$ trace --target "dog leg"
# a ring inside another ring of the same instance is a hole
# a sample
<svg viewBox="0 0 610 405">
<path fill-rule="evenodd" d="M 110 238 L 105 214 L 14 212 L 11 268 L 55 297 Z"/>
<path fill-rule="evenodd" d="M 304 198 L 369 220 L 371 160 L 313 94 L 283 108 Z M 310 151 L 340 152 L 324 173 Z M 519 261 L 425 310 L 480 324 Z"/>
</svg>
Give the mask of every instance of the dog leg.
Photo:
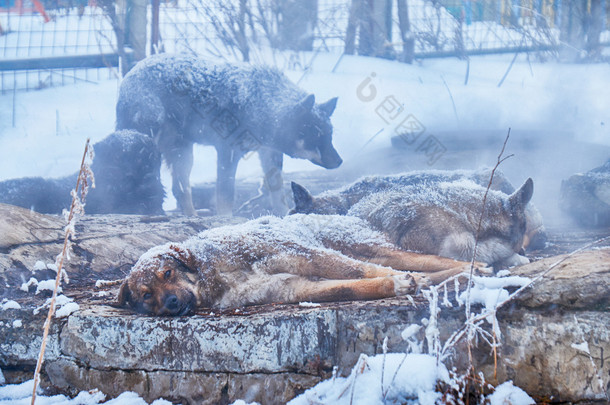
<svg viewBox="0 0 610 405">
<path fill-rule="evenodd" d="M 388 277 L 382 277 L 358 280 L 333 280 L 311 281 L 299 279 L 293 281 L 294 302 L 310 301 L 317 302 L 358 300 L 370 300 L 391 297 L 413 293 L 417 290 L 417 281 L 413 278 L 409 278 L 410 274 L 404 273 L 400 276 Z"/>
<path fill-rule="evenodd" d="M 413 252 L 409 252 L 399 249 L 385 246 L 365 245 L 352 246 L 350 249 L 341 249 L 342 253 L 359 260 L 366 261 L 398 270 L 409 271 L 430 272 L 434 272 L 457 268 L 466 270 L 470 268 L 469 262 L 455 260 L 450 258 Z M 475 262 L 475 267 L 481 269 L 487 268 L 486 263 Z"/>
<path fill-rule="evenodd" d="M 237 151 L 231 147 L 221 148 L 217 148 L 217 170 L 216 193 L 216 207 L 217 215 L 226 215 L 231 216 L 234 201 L 235 183 L 235 176 L 238 163 L 242 155 Z"/>
<path fill-rule="evenodd" d="M 193 205 L 190 181 L 190 175 L 193 164 L 193 148 L 191 144 L 189 146 L 182 149 L 177 154 L 177 158 L 173 160 L 171 174 L 172 172 L 172 191 L 178 203 L 179 208 L 182 210 L 183 214 L 190 216 L 195 216 L 197 215 Z"/>
<path fill-rule="evenodd" d="M 189 178 L 193 164 L 193 144 L 182 140 L 182 136 L 175 131 L 172 127 L 166 126 L 158 135 L 159 148 L 164 158 L 170 167 L 172 178 L 172 192 L 177 201 L 178 207 L 184 215 L 195 216 L 196 214 L 193 204 Z"/>
<path fill-rule="evenodd" d="M 331 279 L 338 280 L 361 279 L 384 277 L 399 276 L 407 273 L 389 268 L 351 258 L 333 253 L 329 253 L 317 251 L 302 251 L 303 255 L 298 256 L 286 254 L 277 254 L 265 261 L 263 265 L 266 267 L 265 271 L 272 274 L 285 273 L 298 275 L 303 277 Z"/>
<path fill-rule="evenodd" d="M 283 178 L 282 174 L 283 166 L 283 153 L 281 152 L 266 148 L 261 148 L 258 152 L 264 175 L 263 186 L 263 194 L 269 195 L 271 201 L 272 213 L 275 215 L 281 216 L 286 215 L 288 208 L 285 197 L 283 185 Z"/>
<path fill-rule="evenodd" d="M 242 204 L 237 212 L 242 215 L 249 216 L 256 212 L 264 212 L 279 216 L 284 216 L 288 211 L 288 206 L 283 187 L 282 166 L 283 168 L 283 153 L 267 148 L 261 147 L 258 151 L 259 158 L 264 175 L 262 185 L 259 189 L 259 194 Z"/>
</svg>

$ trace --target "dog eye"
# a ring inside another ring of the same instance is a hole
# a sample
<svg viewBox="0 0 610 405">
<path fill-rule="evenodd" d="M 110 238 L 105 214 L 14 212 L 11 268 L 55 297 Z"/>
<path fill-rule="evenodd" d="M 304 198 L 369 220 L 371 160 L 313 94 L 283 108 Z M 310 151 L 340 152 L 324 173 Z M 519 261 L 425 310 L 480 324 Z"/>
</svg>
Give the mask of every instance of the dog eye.
<svg viewBox="0 0 610 405">
<path fill-rule="evenodd" d="M 143 294 L 143 299 L 146 300 L 150 299 L 152 296 L 153 295 L 149 292 Z"/>
<path fill-rule="evenodd" d="M 164 274 L 164 279 L 167 280 L 171 277 L 172 272 L 171 270 L 167 270 Z"/>
</svg>

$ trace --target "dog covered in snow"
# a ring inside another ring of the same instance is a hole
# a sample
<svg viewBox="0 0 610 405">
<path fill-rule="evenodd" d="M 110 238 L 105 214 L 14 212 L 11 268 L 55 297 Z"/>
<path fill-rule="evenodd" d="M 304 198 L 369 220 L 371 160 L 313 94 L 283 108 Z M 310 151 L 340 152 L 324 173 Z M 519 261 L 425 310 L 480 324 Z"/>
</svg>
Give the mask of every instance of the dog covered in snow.
<svg viewBox="0 0 610 405">
<path fill-rule="evenodd" d="M 264 217 L 241 224 L 210 229 L 182 243 L 172 243 L 151 249 L 140 258 L 122 284 L 118 297 L 118 305 L 130 307 L 138 312 L 157 315 L 185 315 L 199 308 L 233 308 L 248 305 L 271 303 L 285 303 L 375 299 L 413 293 L 420 286 L 428 282 L 436 283 L 468 269 L 471 264 L 440 257 L 407 252 L 396 247 L 384 233 L 373 230 L 367 222 L 355 217 L 344 216 L 293 215 L 284 218 Z"/>
<path fill-rule="evenodd" d="M 117 213 L 122 214 L 165 214 L 162 208 L 164 192 L 160 177 L 161 158 L 156 146 L 149 136 L 130 130 L 116 131 L 92 146 L 95 154 L 91 167 L 95 177 L 95 188 L 90 189 L 87 197 L 85 210 L 89 214 Z M 0 183 L 0 202 L 23 207 L 42 213 L 51 214 L 59 214 L 65 209 L 69 209 L 71 204 L 71 190 L 75 187 L 78 173 L 58 179 L 48 179 L 36 177 L 6 180 Z"/>
<path fill-rule="evenodd" d="M 314 198 L 303 186 L 292 183 L 295 205 L 294 213 L 334 214 L 356 216 L 369 222 L 373 228 L 385 232 L 397 246 L 407 250 L 468 261 L 472 258 L 482 207 L 483 199 L 486 189 L 470 180 L 478 175 L 473 174 L 432 171 L 390 176 L 374 176 L 366 177 L 341 189 L 325 192 Z M 477 253 L 477 259 L 498 268 L 508 267 L 528 263 L 528 259 L 521 254 L 527 235 L 527 222 L 526 207 L 533 194 L 533 181 L 529 178 L 520 188 L 509 195 L 499 191 L 489 190 L 480 229 Z M 507 188 L 506 184 L 498 181 L 497 186 Z"/>
<path fill-rule="evenodd" d="M 193 163 L 193 147 L 195 143 L 215 146 L 217 154 L 216 210 L 218 214 L 232 214 L 235 177 L 238 161 L 253 150 L 258 152 L 265 177 L 263 186 L 270 191 L 275 214 L 285 214 L 288 209 L 281 189 L 283 154 L 308 160 L 319 166 L 331 169 L 340 166 L 342 160 L 332 144 L 332 127 L 330 118 L 336 107 L 337 98 L 316 105 L 314 95 L 305 93 L 280 72 L 271 68 L 259 66 L 210 63 L 193 56 L 160 54 L 152 56 L 138 63 L 123 79 L 116 108 L 117 129 L 133 129 L 152 136 L 156 141 L 165 161 L 169 164 L 172 175 L 172 191 L 182 212 L 187 215 L 195 215 L 189 178 Z"/>
</svg>

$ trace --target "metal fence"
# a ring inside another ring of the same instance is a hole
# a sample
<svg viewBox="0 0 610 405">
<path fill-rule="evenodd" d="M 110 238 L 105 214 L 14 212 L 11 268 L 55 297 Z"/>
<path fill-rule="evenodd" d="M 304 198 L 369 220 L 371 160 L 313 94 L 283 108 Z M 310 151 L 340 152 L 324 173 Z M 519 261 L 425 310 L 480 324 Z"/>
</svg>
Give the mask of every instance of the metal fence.
<svg viewBox="0 0 610 405">
<path fill-rule="evenodd" d="M 464 57 L 470 54 L 527 51 L 556 52 L 560 44 L 568 42 L 575 50 L 586 49 L 592 17 L 598 15 L 597 40 L 603 44 L 610 36 L 607 30 L 610 1 L 601 0 L 279 0 L 153 0 L 147 11 L 147 32 L 145 52 L 191 52 L 214 58 L 260 61 L 281 55 L 287 60 L 299 59 L 303 53 L 298 49 L 339 54 L 347 52 L 398 59 L 408 42 L 412 42 L 412 58 L 452 56 Z M 117 65 L 124 38 L 119 41 L 111 19 L 94 0 L 85 3 L 81 0 L 0 0 L 0 92 L 42 88 L 53 85 L 98 80 L 118 75 Z M 301 34 L 289 30 L 295 27 L 310 40 L 296 47 L 288 40 Z M 311 8 L 302 8 L 291 16 L 286 7 L 300 2 L 308 6 L 315 5 L 316 12 L 310 13 Z M 400 3 L 408 5 L 408 28 L 406 32 Z M 119 10 L 129 10 L 129 0 L 114 0 Z M 124 22 L 129 19 L 129 14 L 113 17 Z M 572 34 L 581 39 L 580 43 L 570 39 Z"/>
<path fill-rule="evenodd" d="M 47 5 L 42 13 L 37 11 L 32 3 L 11 3 L 7 0 L 0 0 L 0 6 L 5 2 L 5 7 L 0 7 L 0 83 L 0 91 L 4 92 L 16 89 L 38 89 L 50 86 L 88 81 L 95 81 L 116 73 L 107 68 L 117 63 L 111 59 L 116 51 L 116 42 L 114 34 L 107 18 L 99 7 L 91 6 L 58 4 L 54 6 Z M 108 59 L 105 64 L 104 56 Z M 100 68 L 91 66 L 105 66 Z"/>
</svg>

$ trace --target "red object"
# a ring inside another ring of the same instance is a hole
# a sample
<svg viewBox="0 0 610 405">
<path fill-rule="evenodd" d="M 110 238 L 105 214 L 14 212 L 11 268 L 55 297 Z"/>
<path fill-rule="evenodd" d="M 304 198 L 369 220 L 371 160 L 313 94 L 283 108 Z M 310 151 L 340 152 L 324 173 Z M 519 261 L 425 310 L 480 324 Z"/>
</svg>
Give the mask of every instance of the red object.
<svg viewBox="0 0 610 405">
<path fill-rule="evenodd" d="M 45 23 L 51 20 L 46 11 L 42 3 L 38 0 L 31 0 L 33 4 L 33 9 L 27 8 L 23 6 L 23 0 L 16 0 L 14 7 L 6 9 L 0 8 L 0 10 L 10 12 L 8 13 L 15 12 L 21 14 L 29 12 L 35 11 L 42 15 L 43 19 L 44 19 Z"/>
<path fill-rule="evenodd" d="M 34 9 L 43 16 L 45 23 L 50 21 L 50 19 L 45 10 L 43 5 L 42 4 L 39 0 L 32 0 L 34 5 Z"/>
</svg>

